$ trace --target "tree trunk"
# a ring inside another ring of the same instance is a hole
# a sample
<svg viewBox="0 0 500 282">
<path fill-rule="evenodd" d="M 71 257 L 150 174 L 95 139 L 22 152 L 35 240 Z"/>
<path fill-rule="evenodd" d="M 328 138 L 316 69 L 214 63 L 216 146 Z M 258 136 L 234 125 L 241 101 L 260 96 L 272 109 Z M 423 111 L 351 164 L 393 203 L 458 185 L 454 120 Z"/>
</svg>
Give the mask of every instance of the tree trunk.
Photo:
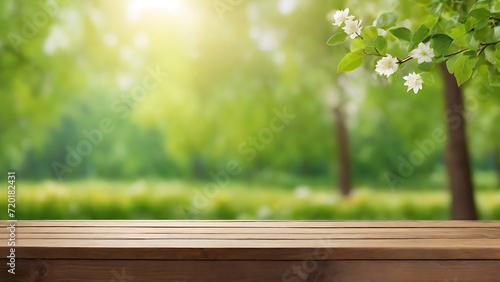
<svg viewBox="0 0 500 282">
<path fill-rule="evenodd" d="M 348 197 L 350 193 L 350 167 L 349 152 L 348 135 L 346 127 L 345 116 L 343 110 L 343 105 L 344 104 L 340 103 L 334 108 L 334 112 L 336 120 L 336 129 L 338 154 L 339 170 L 339 188 L 341 193 L 344 197 Z"/>
<path fill-rule="evenodd" d="M 447 71 L 446 65 L 441 64 L 444 79 L 446 116 L 446 121 L 448 137 L 446 153 L 446 163 L 449 180 L 450 191 L 452 195 L 451 212 L 451 218 L 455 220 L 473 220 L 477 219 L 471 171 L 465 131 L 465 122 L 462 89 L 458 87 L 455 77 Z"/>
</svg>

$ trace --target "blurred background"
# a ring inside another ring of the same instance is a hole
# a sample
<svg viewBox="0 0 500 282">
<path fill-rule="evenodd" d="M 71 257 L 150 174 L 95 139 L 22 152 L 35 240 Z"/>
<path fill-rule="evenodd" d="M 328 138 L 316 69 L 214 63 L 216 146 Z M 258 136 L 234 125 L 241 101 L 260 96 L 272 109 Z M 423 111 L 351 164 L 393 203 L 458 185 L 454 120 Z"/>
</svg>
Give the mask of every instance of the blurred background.
<svg viewBox="0 0 500 282">
<path fill-rule="evenodd" d="M 336 68 L 349 46 L 331 47 L 325 43 L 335 30 L 332 11 L 346 8 L 364 22 L 374 21 L 381 13 L 399 9 L 418 17 L 425 9 L 403 9 L 407 0 L 399 1 L 214 0 L 44 1 L 23 1 L 5 0 L 0 3 L 0 168 L 16 172 L 17 219 L 435 219 L 448 219 L 450 202 L 444 158 L 445 139 L 435 137 L 446 133 L 443 85 L 439 72 L 435 75 L 435 83 L 426 85 L 418 94 L 408 93 L 402 82 L 391 86 L 368 68 L 338 75 Z M 473 80 L 465 86 L 467 129 L 477 207 L 481 219 L 500 219 L 500 129 L 500 89 L 481 87 L 481 80 Z M 7 192 L 0 194 L 2 206 L 7 204 Z"/>
</svg>

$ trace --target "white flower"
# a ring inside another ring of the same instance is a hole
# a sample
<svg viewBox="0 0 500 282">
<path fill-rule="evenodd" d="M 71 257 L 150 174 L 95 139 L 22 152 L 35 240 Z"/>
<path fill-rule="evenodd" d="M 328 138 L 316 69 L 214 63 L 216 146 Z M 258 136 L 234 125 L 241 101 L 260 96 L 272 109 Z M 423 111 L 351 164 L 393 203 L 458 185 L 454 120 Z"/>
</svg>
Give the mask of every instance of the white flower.
<svg viewBox="0 0 500 282">
<path fill-rule="evenodd" d="M 298 186 L 297 188 L 296 186 L 294 193 L 296 198 L 307 198 L 310 194 L 310 189 L 306 186 Z"/>
<path fill-rule="evenodd" d="M 345 21 L 345 27 L 341 28 L 352 38 L 350 39 L 354 39 L 357 35 L 361 33 L 361 20 L 357 21 L 350 19 L 349 19 Z"/>
<path fill-rule="evenodd" d="M 381 75 L 385 75 L 388 77 L 392 74 L 396 72 L 398 69 L 398 64 L 397 66 L 398 59 L 388 54 L 387 56 L 381 59 L 377 62 L 375 71 Z"/>
<path fill-rule="evenodd" d="M 432 58 L 435 56 L 434 52 L 432 48 L 430 48 L 430 42 L 426 43 L 428 44 L 420 43 L 419 43 L 418 47 L 415 49 L 411 51 L 410 56 L 415 59 L 417 59 L 418 63 L 420 64 L 424 62 L 432 62 Z"/>
<path fill-rule="evenodd" d="M 339 26 L 343 23 L 348 20 L 353 20 L 354 18 L 354 16 L 349 16 L 349 9 L 347 8 L 344 10 L 339 10 L 335 12 L 334 17 L 335 23 L 332 24 L 335 25 Z"/>
<path fill-rule="evenodd" d="M 422 88 L 423 81 L 420 74 L 415 74 L 415 72 L 414 72 L 410 74 L 409 74 L 403 78 L 407 81 L 403 84 L 406 86 L 408 86 L 408 88 L 407 92 L 409 92 L 412 88 L 415 94 Z"/>
</svg>

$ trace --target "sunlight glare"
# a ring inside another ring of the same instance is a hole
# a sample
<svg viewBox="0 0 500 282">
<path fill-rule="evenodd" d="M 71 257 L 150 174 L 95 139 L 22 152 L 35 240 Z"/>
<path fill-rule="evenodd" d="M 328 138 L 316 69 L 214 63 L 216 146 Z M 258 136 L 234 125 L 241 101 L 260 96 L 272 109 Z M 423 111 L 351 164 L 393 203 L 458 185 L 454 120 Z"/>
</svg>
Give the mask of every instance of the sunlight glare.
<svg viewBox="0 0 500 282">
<path fill-rule="evenodd" d="M 127 7 L 127 16 L 130 21 L 136 21 L 145 12 L 155 12 L 177 17 L 189 17 L 192 11 L 185 1 L 179 0 L 131 0 Z"/>
</svg>

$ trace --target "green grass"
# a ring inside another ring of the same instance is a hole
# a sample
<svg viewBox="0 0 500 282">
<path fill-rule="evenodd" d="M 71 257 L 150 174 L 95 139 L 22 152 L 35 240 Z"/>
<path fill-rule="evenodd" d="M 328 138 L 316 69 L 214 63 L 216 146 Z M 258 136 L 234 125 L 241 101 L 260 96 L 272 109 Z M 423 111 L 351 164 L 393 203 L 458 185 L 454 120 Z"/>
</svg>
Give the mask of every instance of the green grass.
<svg viewBox="0 0 500 282">
<path fill-rule="evenodd" d="M 17 182 L 16 219 L 292 219 L 296 220 L 319 219 L 351 220 L 448 219 L 449 195 L 445 190 L 434 191 L 430 190 L 375 190 L 364 187 L 355 188 L 350 199 L 342 199 L 337 193 L 326 187 L 313 187 L 306 189 L 287 189 L 280 187 L 265 187 L 231 182 L 226 188 L 204 190 L 204 184 L 169 181 L 108 182 L 95 180 L 66 183 L 51 182 L 33 183 Z M 477 193 L 477 201 L 482 219 L 500 219 L 500 191 L 485 190 Z M 3 204 L 7 202 L 7 193 L 2 193 L 0 200 Z M 0 219 L 7 219 L 7 212 L 0 214 Z"/>
</svg>

